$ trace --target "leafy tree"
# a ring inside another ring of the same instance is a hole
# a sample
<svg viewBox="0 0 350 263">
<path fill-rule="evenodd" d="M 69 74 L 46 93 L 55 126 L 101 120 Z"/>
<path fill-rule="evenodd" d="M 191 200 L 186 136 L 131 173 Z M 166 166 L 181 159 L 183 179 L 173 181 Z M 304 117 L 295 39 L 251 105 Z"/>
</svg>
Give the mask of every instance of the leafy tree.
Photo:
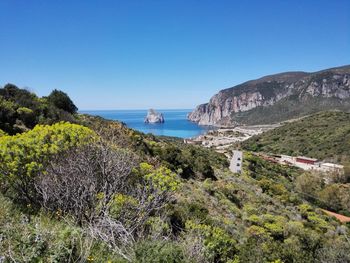
<svg viewBox="0 0 350 263">
<path fill-rule="evenodd" d="M 71 114 L 76 112 L 76 107 L 70 99 L 65 93 L 56 90 L 52 92 L 50 99 L 47 97 L 39 98 L 34 94 L 25 89 L 21 89 L 12 84 L 7 84 L 4 88 L 0 88 L 0 129 L 1 129 L 10 134 L 14 134 L 26 131 L 33 128 L 38 124 L 52 124 L 59 121 L 77 122 L 73 115 Z"/>
<path fill-rule="evenodd" d="M 322 189 L 324 185 L 324 181 L 322 177 L 318 174 L 312 173 L 307 173 L 307 172 L 299 176 L 298 176 L 295 182 L 296 188 L 299 192 L 299 193 L 303 194 L 306 198 L 307 199 L 312 201 L 313 199 L 318 197 L 317 196 L 318 192 Z"/>
<path fill-rule="evenodd" d="M 16 112 L 17 106 L 14 102 L 7 100 L 3 97 L 0 94 L 0 128 L 7 132 L 12 131 L 16 118 Z"/>
<path fill-rule="evenodd" d="M 0 96 L 1 96 L 6 100 L 10 101 L 23 107 L 25 107 L 33 109 L 38 107 L 38 97 L 33 93 L 25 89 L 21 89 L 16 86 L 12 84 L 8 84 L 3 87 L 5 88 L 0 89 Z"/>
<path fill-rule="evenodd" d="M 65 111 L 72 114 L 77 112 L 78 109 L 74 104 L 67 94 L 62 91 L 56 90 L 56 89 L 52 91 L 48 97 L 47 97 L 49 102 L 56 106 L 56 107 Z"/>
</svg>

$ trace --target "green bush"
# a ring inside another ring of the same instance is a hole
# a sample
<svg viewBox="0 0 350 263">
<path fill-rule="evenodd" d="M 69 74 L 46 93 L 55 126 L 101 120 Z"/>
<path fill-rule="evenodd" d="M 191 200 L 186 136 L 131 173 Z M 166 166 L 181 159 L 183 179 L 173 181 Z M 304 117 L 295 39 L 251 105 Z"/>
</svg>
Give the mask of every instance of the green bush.
<svg viewBox="0 0 350 263">
<path fill-rule="evenodd" d="M 39 173 L 43 171 L 46 163 L 49 159 L 53 155 L 83 143 L 87 143 L 94 137 L 94 132 L 87 128 L 79 125 L 67 123 L 58 123 L 51 126 L 47 126 L 38 125 L 32 130 L 25 133 L 12 136 L 4 136 L 0 137 L 0 185 L 2 190 L 14 194 L 17 198 L 26 200 L 32 203 L 36 203 L 35 196 L 34 182 Z"/>
<path fill-rule="evenodd" d="M 119 257 L 113 254 L 105 244 L 89 236 L 87 231 L 77 226 L 68 217 L 61 221 L 51 217 L 44 213 L 40 213 L 36 215 L 29 215 L 20 211 L 12 202 L 0 194 L 0 260 L 4 260 L 4 262 L 101 262 L 125 262 Z"/>
<path fill-rule="evenodd" d="M 205 248 L 205 254 L 207 259 L 211 262 L 226 262 L 231 259 L 234 259 L 235 255 L 237 252 L 236 246 L 237 244 L 236 240 L 229 234 L 222 229 L 218 227 L 214 227 L 209 225 L 203 224 L 198 224 L 192 221 L 186 221 L 186 230 L 197 236 L 201 237 L 203 240 L 203 244 Z"/>
<path fill-rule="evenodd" d="M 14 134 L 26 131 L 33 128 L 36 124 L 51 124 L 60 121 L 65 121 L 76 122 L 75 118 L 72 114 L 76 112 L 76 107 L 70 99 L 65 93 L 56 90 L 51 93 L 49 97 L 39 98 L 34 94 L 25 89 L 21 89 L 11 84 L 7 84 L 4 88 L 0 88 L 0 129 L 1 129 L 10 134 Z"/>
<path fill-rule="evenodd" d="M 77 108 L 67 94 L 61 91 L 54 89 L 56 90 L 53 90 L 47 98 L 48 98 L 48 101 L 54 105 L 59 109 L 61 109 L 67 112 L 73 114 L 74 112 L 75 114 L 78 109 Z"/>
<path fill-rule="evenodd" d="M 158 241 L 152 240 L 147 240 L 138 244 L 135 249 L 135 262 L 140 263 L 182 263 L 187 261 L 184 256 L 183 250 L 182 250 L 181 246 L 174 242 L 163 241 L 159 240 Z"/>
</svg>

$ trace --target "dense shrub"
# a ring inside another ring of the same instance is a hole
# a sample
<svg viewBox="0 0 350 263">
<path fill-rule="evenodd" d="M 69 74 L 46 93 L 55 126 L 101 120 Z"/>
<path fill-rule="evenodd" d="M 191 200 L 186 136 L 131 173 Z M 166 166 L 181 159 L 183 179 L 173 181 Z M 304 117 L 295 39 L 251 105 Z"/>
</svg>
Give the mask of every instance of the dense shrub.
<svg viewBox="0 0 350 263">
<path fill-rule="evenodd" d="M 0 129 L 0 137 L 3 136 L 7 135 L 4 131 Z"/>
<path fill-rule="evenodd" d="M 87 262 L 91 261 L 98 262 L 124 262 L 122 258 L 112 253 L 106 244 L 92 238 L 85 229 L 78 227 L 68 218 L 58 221 L 59 217 L 50 217 L 44 213 L 40 213 L 36 215 L 32 215 L 22 212 L 9 200 L 0 194 L 0 262 Z"/>
<path fill-rule="evenodd" d="M 230 234 L 226 233 L 223 229 L 204 224 L 198 224 L 191 221 L 186 221 L 186 230 L 188 231 L 188 235 L 194 235 L 199 236 L 203 246 L 204 250 L 204 254 L 209 262 L 226 262 L 234 259 L 235 254 L 237 253 L 236 246 L 236 240 Z"/>
<path fill-rule="evenodd" d="M 94 135 L 94 132 L 87 128 L 79 125 L 66 123 L 58 123 L 51 126 L 47 126 L 38 125 L 32 130 L 25 133 L 12 136 L 4 136 L 0 137 L 0 182 L 1 190 L 15 198 L 28 201 L 32 203 L 37 203 L 36 195 L 36 191 L 34 187 L 35 178 L 44 170 L 46 164 L 53 155 L 83 143 L 88 143 Z"/>
<path fill-rule="evenodd" d="M 104 210 L 118 192 L 123 193 L 127 192 L 131 178 L 131 173 L 136 165 L 136 157 L 131 153 L 125 150 L 111 148 L 110 146 L 98 140 L 97 142 L 93 142 L 68 149 L 53 157 L 48 165 L 41 173 L 38 177 L 35 183 L 37 191 L 40 193 L 42 204 L 48 210 L 53 212 L 60 211 L 63 215 L 68 214 L 73 216 L 80 223 L 84 220 L 90 221 L 101 213 L 105 213 Z"/>
<path fill-rule="evenodd" d="M 160 159 L 164 164 L 174 171 L 176 171 L 182 178 L 187 179 L 192 178 L 205 179 L 207 178 L 216 179 L 214 171 L 214 168 L 223 168 L 228 166 L 227 158 L 222 154 L 217 153 L 211 150 L 196 146 L 191 145 L 187 145 L 181 142 L 175 141 L 168 141 L 167 140 L 157 143 L 147 143 L 147 147 L 149 150 L 150 154 Z"/>
<path fill-rule="evenodd" d="M 67 94 L 61 91 L 55 89 L 55 90 L 52 91 L 48 97 L 47 97 L 49 102 L 51 103 L 59 109 L 61 109 L 67 112 L 72 114 L 76 112 L 78 109 L 74 104 Z"/>
<path fill-rule="evenodd" d="M 8 84 L 3 87 L 5 88 L 0 88 L 0 129 L 1 129 L 10 134 L 14 134 L 32 129 L 37 124 L 51 124 L 60 121 L 67 121 L 74 122 L 75 118 L 72 114 L 76 112 L 77 108 L 66 94 L 58 90 L 53 91 L 49 97 L 39 98 L 34 94 L 25 89 L 21 89 L 12 84 Z"/>
<path fill-rule="evenodd" d="M 189 262 L 185 257 L 182 249 L 180 245 L 175 242 L 164 241 L 158 240 L 160 241 L 147 240 L 138 244 L 135 249 L 135 262 L 140 263 L 182 263 Z"/>
</svg>

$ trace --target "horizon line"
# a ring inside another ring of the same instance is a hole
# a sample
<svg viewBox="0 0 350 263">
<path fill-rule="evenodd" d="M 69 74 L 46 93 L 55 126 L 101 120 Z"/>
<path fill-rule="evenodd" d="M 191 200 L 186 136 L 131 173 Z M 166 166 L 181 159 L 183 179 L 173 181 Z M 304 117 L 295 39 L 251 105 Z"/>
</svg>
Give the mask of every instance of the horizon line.
<svg viewBox="0 0 350 263">
<path fill-rule="evenodd" d="M 116 110 L 122 111 L 135 110 L 139 110 L 141 111 L 146 110 L 146 111 L 150 109 L 161 110 L 194 110 L 194 108 L 157 108 L 153 107 L 155 108 L 129 108 L 105 109 L 79 109 L 78 112 L 87 111 L 118 111 Z"/>
</svg>

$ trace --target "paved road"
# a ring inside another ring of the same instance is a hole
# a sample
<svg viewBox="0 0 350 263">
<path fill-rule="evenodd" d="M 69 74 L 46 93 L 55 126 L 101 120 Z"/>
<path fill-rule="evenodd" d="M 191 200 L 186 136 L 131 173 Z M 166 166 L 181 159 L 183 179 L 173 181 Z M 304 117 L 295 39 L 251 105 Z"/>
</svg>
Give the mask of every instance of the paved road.
<svg viewBox="0 0 350 263">
<path fill-rule="evenodd" d="M 233 149 L 233 154 L 231 159 L 230 162 L 230 170 L 234 173 L 241 173 L 242 169 L 243 154 L 242 151 L 234 150 Z"/>
</svg>

